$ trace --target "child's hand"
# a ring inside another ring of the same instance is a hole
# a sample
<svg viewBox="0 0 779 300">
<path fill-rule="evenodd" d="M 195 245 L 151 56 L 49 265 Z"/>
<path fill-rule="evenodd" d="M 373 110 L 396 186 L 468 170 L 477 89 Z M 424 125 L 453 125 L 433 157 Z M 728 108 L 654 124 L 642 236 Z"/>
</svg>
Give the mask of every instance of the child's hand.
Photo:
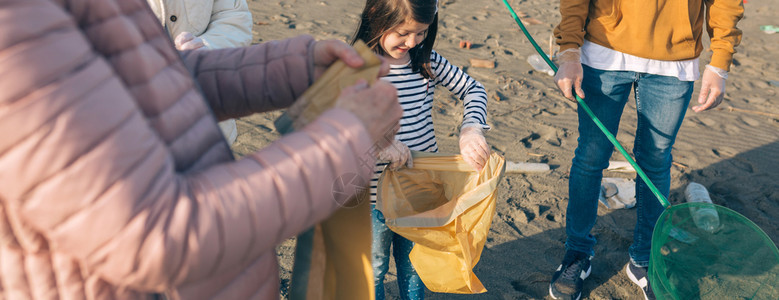
<svg viewBox="0 0 779 300">
<path fill-rule="evenodd" d="M 484 167 L 489 157 L 490 153 L 488 145 L 482 133 L 482 129 L 479 127 L 467 127 L 462 129 L 461 130 L 459 142 L 461 155 L 466 162 L 479 172 Z"/>
<path fill-rule="evenodd" d="M 389 169 L 396 170 L 401 166 L 406 165 L 409 167 L 413 167 L 413 162 L 411 156 L 410 150 L 406 145 L 399 141 L 395 140 L 388 146 L 378 154 L 378 159 L 381 160 L 390 161 Z"/>
</svg>

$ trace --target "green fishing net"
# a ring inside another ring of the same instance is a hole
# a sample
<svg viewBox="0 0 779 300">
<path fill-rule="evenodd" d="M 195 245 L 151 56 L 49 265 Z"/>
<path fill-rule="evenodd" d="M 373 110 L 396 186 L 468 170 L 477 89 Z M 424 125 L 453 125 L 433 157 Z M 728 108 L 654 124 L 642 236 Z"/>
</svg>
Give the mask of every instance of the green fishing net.
<svg viewBox="0 0 779 300">
<path fill-rule="evenodd" d="M 705 203 L 684 203 L 668 207 L 660 217 L 654 229 L 649 270 L 649 280 L 657 299 L 779 299 L 779 253 L 776 246 L 766 234 L 750 220 L 738 213 L 722 206 Z M 691 210 L 707 209 L 711 212 L 715 211 L 718 218 L 714 224 L 702 224 L 701 220 L 694 220 Z"/>
</svg>

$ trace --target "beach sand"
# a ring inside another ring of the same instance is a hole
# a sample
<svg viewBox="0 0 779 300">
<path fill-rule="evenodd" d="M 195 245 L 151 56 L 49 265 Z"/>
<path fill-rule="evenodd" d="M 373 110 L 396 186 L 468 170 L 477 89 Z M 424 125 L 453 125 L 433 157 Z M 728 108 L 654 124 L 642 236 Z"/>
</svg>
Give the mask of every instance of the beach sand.
<svg viewBox="0 0 779 300">
<path fill-rule="evenodd" d="M 485 135 L 493 150 L 511 161 L 548 163 L 552 168 L 550 172 L 533 174 L 507 174 L 499 187 L 497 210 L 486 246 L 475 272 L 489 292 L 477 295 L 427 294 L 427 299 L 548 299 L 548 283 L 564 254 L 568 175 L 577 141 L 576 105 L 565 100 L 557 91 L 550 75 L 533 70 L 526 60 L 534 51 L 500 1 L 440 0 L 439 32 L 435 49 L 452 63 L 459 66 L 485 86 L 490 97 L 488 107 L 490 130 Z M 744 35 L 728 79 L 726 100 L 716 109 L 701 113 L 689 110 L 675 145 L 670 198 L 671 204 L 684 202 L 683 190 L 689 181 L 699 182 L 707 187 L 714 202 L 739 212 L 758 224 L 775 243 L 779 240 L 779 103 L 775 99 L 779 90 L 779 61 L 775 46 L 779 44 L 779 35 L 760 32 L 760 25 L 775 25 L 779 11 L 774 0 L 749 0 L 745 5 L 747 17 L 739 23 Z M 307 34 L 320 38 L 349 40 L 355 29 L 364 1 L 327 0 L 248 1 L 254 20 L 254 43 Z M 624 274 L 635 219 L 635 209 L 613 210 L 600 206 L 598 221 L 592 232 L 598 239 L 592 274 L 585 282 L 582 299 L 639 299 L 640 291 Z M 462 117 L 462 104 L 450 93 L 443 88 L 436 93 L 434 120 L 441 153 L 458 153 L 458 125 Z M 237 157 L 258 150 L 280 137 L 272 125 L 281 112 L 271 112 L 238 119 L 239 138 L 233 147 Z M 559 20 L 558 1 L 509 1 L 515 9 L 538 21 L 526 27 L 546 52 L 549 38 Z M 631 100 L 626 108 L 617 139 L 629 152 L 632 147 L 636 124 L 635 102 Z M 291 272 L 294 238 L 278 246 L 282 283 L 281 294 L 285 298 Z M 495 69 L 470 67 L 471 57 L 496 62 Z M 388 295 L 398 296 L 393 266 L 387 279 Z M 606 172 L 605 177 L 634 178 L 634 174 Z M 472 41 L 471 49 L 459 48 L 460 40 Z M 701 67 L 709 60 L 710 52 L 704 51 Z M 625 161 L 616 151 L 611 160 Z M 693 99 L 697 99 L 698 81 Z"/>
</svg>

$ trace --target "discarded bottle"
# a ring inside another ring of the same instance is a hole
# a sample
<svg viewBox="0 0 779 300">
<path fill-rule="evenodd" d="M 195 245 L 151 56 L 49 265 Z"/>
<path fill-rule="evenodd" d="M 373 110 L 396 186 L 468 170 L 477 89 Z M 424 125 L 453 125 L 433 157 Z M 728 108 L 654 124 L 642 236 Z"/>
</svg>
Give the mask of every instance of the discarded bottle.
<svg viewBox="0 0 779 300">
<path fill-rule="evenodd" d="M 718 214 L 711 200 L 708 192 L 705 187 L 700 184 L 694 182 L 690 182 L 685 191 L 685 196 L 688 203 L 702 203 L 703 205 L 690 206 L 690 212 L 696 227 L 711 233 L 715 232 L 719 228 L 720 224 Z"/>
<path fill-rule="evenodd" d="M 670 236 L 677 240 L 687 244 L 694 244 L 699 238 L 696 236 L 680 228 L 674 227 L 672 227 L 669 232 L 669 236 Z"/>
<path fill-rule="evenodd" d="M 552 69 L 540 55 L 536 54 L 532 54 L 527 58 L 527 62 L 537 71 L 546 73 L 551 76 L 554 76 L 555 73 Z"/>
</svg>

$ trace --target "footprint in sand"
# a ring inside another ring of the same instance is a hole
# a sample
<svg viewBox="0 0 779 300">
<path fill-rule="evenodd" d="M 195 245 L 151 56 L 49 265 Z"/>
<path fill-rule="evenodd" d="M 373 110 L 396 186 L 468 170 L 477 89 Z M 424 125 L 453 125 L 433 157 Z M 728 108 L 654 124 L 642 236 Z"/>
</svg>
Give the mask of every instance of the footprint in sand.
<svg viewBox="0 0 779 300">
<path fill-rule="evenodd" d="M 284 24 L 289 24 L 294 21 L 291 20 L 297 17 L 295 16 L 288 16 L 281 14 L 280 15 L 276 15 L 272 17 L 273 20 L 278 21 Z"/>
<path fill-rule="evenodd" d="M 547 138 L 546 141 L 548 144 L 556 147 L 560 147 L 561 145 L 561 139 L 559 139 L 556 135 L 553 137 Z"/>
<path fill-rule="evenodd" d="M 736 168 L 744 171 L 750 173 L 754 173 L 754 169 L 752 164 L 746 161 L 744 161 L 737 159 L 731 159 L 727 161 Z"/>
<path fill-rule="evenodd" d="M 541 136 L 547 144 L 557 147 L 561 147 L 561 140 L 558 134 L 558 132 L 555 128 L 544 126 L 542 131 Z M 547 111 L 546 109 L 542 109 L 542 111 Z"/>
<path fill-rule="evenodd" d="M 697 119 L 698 123 L 704 125 L 708 127 L 714 127 L 719 123 L 715 120 L 707 117 L 698 117 Z"/>
<path fill-rule="evenodd" d="M 532 148 L 533 145 L 532 142 L 542 137 L 538 134 L 534 132 L 528 136 L 520 140 L 525 147 L 528 148 Z"/>
<path fill-rule="evenodd" d="M 727 147 L 723 146 L 723 147 L 716 148 L 711 150 L 713 154 L 719 158 L 730 158 L 735 156 L 738 152 L 738 151 L 732 148 Z"/>
<path fill-rule="evenodd" d="M 741 129 L 740 127 L 730 123 L 727 123 L 722 126 L 723 131 L 729 135 L 736 135 L 740 134 L 742 130 Z"/>
<path fill-rule="evenodd" d="M 741 121 L 745 124 L 752 127 L 759 127 L 761 124 L 761 122 L 757 120 L 751 118 L 745 117 L 740 117 Z"/>
<path fill-rule="evenodd" d="M 522 220 L 519 224 L 527 224 L 535 219 L 536 215 L 532 212 L 527 210 L 527 209 L 520 207 L 520 210 L 515 214 L 520 217 L 517 219 Z"/>
</svg>

